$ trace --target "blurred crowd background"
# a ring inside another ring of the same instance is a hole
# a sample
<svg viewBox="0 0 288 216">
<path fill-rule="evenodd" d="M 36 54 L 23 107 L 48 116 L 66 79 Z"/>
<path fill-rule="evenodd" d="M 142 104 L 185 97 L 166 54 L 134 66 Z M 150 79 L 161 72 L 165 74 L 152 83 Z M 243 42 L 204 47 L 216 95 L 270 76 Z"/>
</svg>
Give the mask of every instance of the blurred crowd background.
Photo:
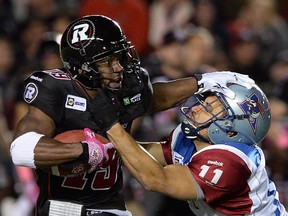
<svg viewBox="0 0 288 216">
<path fill-rule="evenodd" d="M 23 81 L 32 71 L 56 68 L 61 68 L 62 64 L 59 55 L 59 39 L 69 22 L 80 16 L 92 14 L 102 14 L 110 17 L 119 23 L 127 37 L 136 46 L 143 66 L 149 71 L 152 81 L 167 80 L 190 76 L 195 73 L 228 70 L 247 74 L 254 79 L 267 95 L 271 103 L 272 117 L 272 127 L 267 137 L 261 144 L 267 158 L 267 170 L 271 178 L 277 185 L 282 203 L 288 208 L 288 123 L 287 119 L 288 95 L 288 0 L 121 0 L 0 0 L 0 163 L 0 216 L 32 216 L 38 191 L 33 171 L 27 168 L 13 166 L 9 157 L 9 147 L 15 126 L 19 120 L 27 111 L 27 107 L 22 100 L 23 88 Z M 126 198 L 128 207 L 135 216 L 188 216 L 193 215 L 185 202 L 175 200 L 152 192 L 148 192 L 126 171 L 124 166 L 125 178 L 123 192 Z M 140 141 L 164 140 L 173 128 L 182 120 L 177 108 L 151 115 L 147 115 L 138 119 L 133 126 L 133 136 Z"/>
</svg>

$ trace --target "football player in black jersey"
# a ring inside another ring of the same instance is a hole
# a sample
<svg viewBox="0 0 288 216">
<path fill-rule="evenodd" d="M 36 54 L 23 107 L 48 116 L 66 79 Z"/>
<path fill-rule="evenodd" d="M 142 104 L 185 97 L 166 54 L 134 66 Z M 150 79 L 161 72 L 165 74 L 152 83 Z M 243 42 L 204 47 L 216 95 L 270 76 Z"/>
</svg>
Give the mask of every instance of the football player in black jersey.
<svg viewBox="0 0 288 216">
<path fill-rule="evenodd" d="M 100 94 L 108 95 L 112 101 L 115 96 L 120 103 L 114 104 L 119 107 L 120 122 L 123 128 L 129 132 L 133 120 L 147 112 L 161 111 L 178 105 L 195 92 L 221 87 L 223 91 L 230 91 L 225 88 L 226 83 L 249 78 L 240 74 L 228 72 L 206 74 L 198 80 L 194 77 L 159 83 L 151 84 L 147 71 L 140 66 L 139 59 L 133 45 L 128 41 L 117 23 L 107 17 L 99 15 L 93 15 L 80 18 L 72 22 L 63 33 L 60 45 L 60 53 L 65 68 L 34 72 L 25 81 L 24 99 L 29 105 L 29 111 L 18 124 L 10 150 L 12 158 L 14 164 L 34 168 L 37 174 L 37 182 L 41 191 L 37 200 L 36 215 L 67 215 L 71 216 L 90 215 L 110 215 L 127 216 L 132 214 L 126 209 L 123 197 L 119 192 L 123 184 L 121 165 L 121 160 L 115 149 L 111 149 L 96 142 L 90 134 L 86 133 L 86 141 L 66 144 L 52 138 L 56 135 L 69 130 L 89 128 L 100 134 L 107 130 L 102 122 L 94 119 L 97 108 L 106 104 L 93 100 Z M 60 169 L 65 166 L 71 166 L 74 176 L 61 176 Z M 80 172 L 78 168 L 79 163 L 84 163 L 89 165 L 87 172 Z"/>
</svg>

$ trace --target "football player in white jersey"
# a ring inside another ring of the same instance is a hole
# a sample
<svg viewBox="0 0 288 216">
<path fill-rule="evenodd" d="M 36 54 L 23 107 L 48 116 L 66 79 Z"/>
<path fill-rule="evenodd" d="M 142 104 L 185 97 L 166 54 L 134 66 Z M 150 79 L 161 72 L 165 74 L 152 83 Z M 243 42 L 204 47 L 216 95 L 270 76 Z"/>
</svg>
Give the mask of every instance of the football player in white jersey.
<svg viewBox="0 0 288 216">
<path fill-rule="evenodd" d="M 203 216 L 234 215 L 252 215 L 256 216 L 270 215 L 281 216 L 288 215 L 284 207 L 280 202 L 275 185 L 269 178 L 265 169 L 265 158 L 261 148 L 257 145 L 265 138 L 270 127 L 271 117 L 268 99 L 259 87 L 255 84 L 249 83 L 245 86 L 232 83 L 228 87 L 234 94 L 227 95 L 216 91 L 199 92 L 190 97 L 180 108 L 185 118 L 179 126 L 172 131 L 167 141 L 158 143 L 162 148 L 167 164 L 165 168 L 140 146 L 122 127 L 119 123 L 113 124 L 111 120 L 110 128 L 107 132 L 109 138 L 114 144 L 124 163 L 139 182 L 148 190 L 159 192 L 177 199 L 188 201 L 190 207 L 194 214 Z"/>
</svg>

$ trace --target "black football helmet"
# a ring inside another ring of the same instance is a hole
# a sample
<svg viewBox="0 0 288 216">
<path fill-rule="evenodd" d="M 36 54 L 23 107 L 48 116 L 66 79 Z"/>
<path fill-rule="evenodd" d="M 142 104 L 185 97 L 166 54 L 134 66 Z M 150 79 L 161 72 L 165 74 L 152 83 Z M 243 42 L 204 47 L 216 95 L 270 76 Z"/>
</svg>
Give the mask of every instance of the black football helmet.
<svg viewBox="0 0 288 216">
<path fill-rule="evenodd" d="M 138 71 L 140 67 L 140 61 L 137 53 L 133 45 L 126 38 L 121 28 L 118 23 L 107 17 L 102 15 L 90 15 L 77 19 L 69 24 L 62 36 L 60 46 L 60 55 L 65 68 L 71 73 L 72 77 L 78 81 L 87 88 L 92 89 L 101 88 L 101 74 L 97 67 L 96 62 L 107 59 L 108 63 L 110 58 L 117 55 L 120 60 L 120 63 L 123 68 L 123 72 L 127 73 L 131 72 Z"/>
</svg>

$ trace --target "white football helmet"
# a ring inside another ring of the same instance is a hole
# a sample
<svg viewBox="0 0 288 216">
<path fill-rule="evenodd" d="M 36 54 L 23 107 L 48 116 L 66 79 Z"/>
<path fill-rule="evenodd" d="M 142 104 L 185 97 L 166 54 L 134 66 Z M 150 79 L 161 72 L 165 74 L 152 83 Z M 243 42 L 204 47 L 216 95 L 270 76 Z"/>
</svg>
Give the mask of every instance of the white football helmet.
<svg viewBox="0 0 288 216">
<path fill-rule="evenodd" d="M 256 84 L 252 84 L 250 88 L 248 88 L 234 83 L 227 86 L 235 93 L 235 97 L 232 99 L 219 92 L 214 92 L 196 93 L 181 105 L 181 110 L 185 117 L 185 119 L 182 123 L 182 130 L 186 137 L 193 139 L 198 138 L 216 144 L 220 144 L 230 142 L 234 142 L 243 143 L 251 145 L 257 144 L 263 140 L 266 136 L 270 127 L 271 121 L 271 116 L 269 103 L 267 98 L 260 88 Z M 204 122 L 196 122 L 189 114 L 194 106 L 201 105 L 211 116 L 211 118 Z M 215 94 L 217 102 L 218 100 L 221 104 L 222 108 L 217 114 L 212 114 L 204 101 L 206 97 L 210 96 Z M 208 140 L 199 134 L 199 131 L 208 127 L 208 133 L 210 140 Z"/>
</svg>

